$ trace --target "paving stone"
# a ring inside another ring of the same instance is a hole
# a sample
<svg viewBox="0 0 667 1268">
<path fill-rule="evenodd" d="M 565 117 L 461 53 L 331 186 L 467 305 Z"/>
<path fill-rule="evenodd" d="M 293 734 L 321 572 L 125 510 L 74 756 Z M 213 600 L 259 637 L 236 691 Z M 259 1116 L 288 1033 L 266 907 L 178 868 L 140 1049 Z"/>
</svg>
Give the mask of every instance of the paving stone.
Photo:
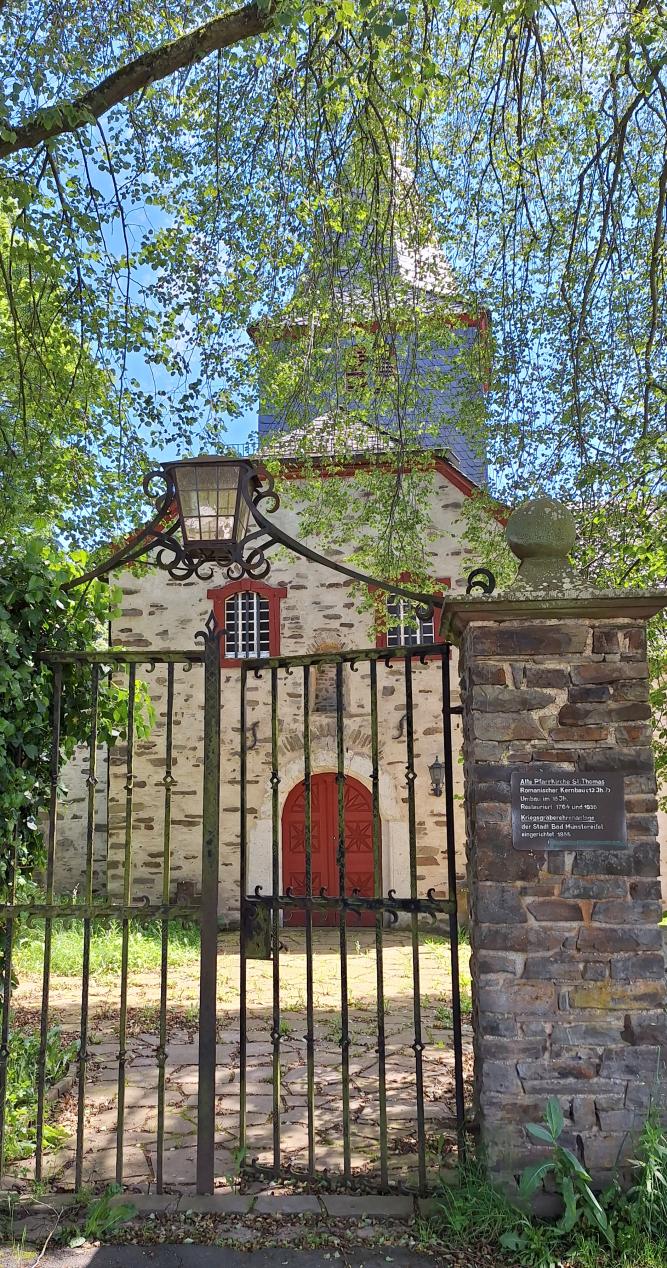
<svg viewBox="0 0 667 1268">
<path fill-rule="evenodd" d="M 269 1195 L 260 1195 L 256 1200 L 252 1211 L 252 1215 L 277 1215 L 311 1213 L 320 1214 L 321 1210 L 319 1201 L 314 1195 L 302 1194 L 273 1194 Z"/>
<path fill-rule="evenodd" d="M 414 1201 L 410 1196 L 350 1195 L 342 1195 L 324 1194 L 322 1199 L 328 1214 L 335 1218 L 360 1218 L 364 1217 L 398 1219 L 404 1220 L 413 1218 L 414 1212 Z"/>
</svg>

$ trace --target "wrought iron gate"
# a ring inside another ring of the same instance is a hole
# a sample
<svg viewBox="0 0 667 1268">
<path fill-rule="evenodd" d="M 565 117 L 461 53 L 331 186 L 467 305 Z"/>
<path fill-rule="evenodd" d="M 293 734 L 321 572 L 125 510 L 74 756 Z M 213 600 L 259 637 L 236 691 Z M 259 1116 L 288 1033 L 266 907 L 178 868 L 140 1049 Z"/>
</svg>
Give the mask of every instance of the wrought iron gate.
<svg viewBox="0 0 667 1268">
<path fill-rule="evenodd" d="M 169 938 L 174 921 L 196 920 L 200 931 L 196 1169 L 197 1192 L 210 1194 L 219 1180 L 216 1164 L 218 966 L 221 788 L 238 787 L 240 858 L 240 952 L 238 1082 L 238 1156 L 245 1174 L 324 1181 L 333 1179 L 385 1190 L 397 1184 L 426 1193 L 433 1176 L 429 1127 L 425 1113 L 424 1055 L 428 1038 L 423 1026 L 420 944 L 425 920 L 445 920 L 451 973 L 451 1113 L 438 1114 L 437 1127 L 463 1143 L 465 1117 L 459 981 L 451 717 L 460 710 L 450 702 L 450 650 L 445 644 L 244 661 L 239 673 L 239 693 L 221 689 L 220 631 L 211 615 L 201 648 L 189 651 L 117 650 L 96 653 L 54 652 L 42 656 L 53 676 L 53 715 L 50 752 L 51 787 L 43 894 L 37 902 L 16 901 L 16 858 L 10 861 L 6 901 L 1 904 L 4 942 L 2 1021 L 0 1044 L 0 1171 L 3 1175 L 14 938 L 18 921 L 27 916 L 44 923 L 44 946 L 37 1068 L 38 1101 L 35 1134 L 34 1179 L 43 1181 L 47 1094 L 45 1073 L 50 1013 L 52 935 L 55 921 L 81 920 L 83 931 L 75 1115 L 69 1183 L 78 1190 L 84 1179 L 90 1034 L 91 938 L 110 919 L 120 924 L 122 947 L 117 1014 L 115 1179 L 123 1185 L 128 1054 L 128 989 L 130 929 L 133 922 L 159 921 L 161 932 L 160 987 L 154 1050 L 156 1137 L 153 1183 L 159 1193 L 170 1187 L 165 1175 L 168 1033 Z M 191 671 L 203 675 L 203 770 L 201 892 L 181 902 L 174 897 L 174 861 L 179 856 L 173 828 L 174 750 L 185 716 L 175 721 L 175 682 Z M 55 892 L 62 711 L 72 673 L 89 678 L 85 877 L 80 893 L 64 903 Z M 348 987 L 351 942 L 363 914 L 375 929 L 369 957 L 374 964 L 378 1165 L 360 1175 L 354 1161 L 354 1114 L 351 1099 L 355 1034 Z M 388 1072 L 386 955 L 393 927 L 404 929 L 411 974 L 411 1048 L 413 1062 L 416 1172 L 400 1174 L 390 1167 L 393 1143 Z M 414 681 L 428 657 L 429 695 L 438 692 L 445 760 L 442 897 L 419 880 Z M 126 675 L 128 720 L 121 807 L 122 830 L 113 891 L 109 860 L 105 887 L 94 885 L 95 808 L 99 757 L 98 701 L 102 679 L 107 674 Z M 141 895 L 134 880 L 137 784 L 134 721 L 139 680 L 147 673 L 161 675 L 160 746 L 162 815 L 159 872 L 152 896 Z M 299 1039 L 305 1054 L 305 1144 L 301 1160 L 285 1151 L 281 1078 L 286 1040 L 281 1008 L 285 911 L 304 912 L 305 1032 Z M 317 915 L 324 911 L 333 919 L 340 990 L 339 1058 L 328 1053 L 330 1074 L 340 1089 L 341 1176 L 322 1158 L 317 1131 L 319 1042 L 316 1018 Z M 381 675 L 389 672 L 396 692 L 400 675 L 402 694 L 398 742 L 403 746 L 406 858 L 404 893 L 383 882 L 381 827 L 384 728 Z M 336 893 L 317 885 L 313 870 L 312 786 L 322 759 L 313 738 L 314 680 L 326 671 L 332 680 L 325 728 L 337 787 Z M 281 746 L 283 730 L 279 701 L 284 684 L 289 683 L 300 719 L 298 756 L 304 788 L 303 892 L 281 884 Z M 249 1113 L 249 977 L 256 959 L 270 959 L 271 1140 L 268 1155 L 256 1157 Z M 346 781 L 351 780 L 346 739 L 362 713 L 368 741 L 364 768 L 354 776 L 365 781 L 371 797 L 371 882 L 364 893 L 350 874 L 346 830 Z M 247 713 L 252 690 L 268 711 L 263 779 L 270 790 L 270 856 L 262 885 L 251 883 L 254 814 L 249 802 L 249 769 L 256 745 Z M 238 730 L 238 775 L 221 764 L 221 719 L 227 733 Z M 367 702 L 351 717 L 345 701 L 352 681 L 357 705 L 363 693 Z"/>
</svg>

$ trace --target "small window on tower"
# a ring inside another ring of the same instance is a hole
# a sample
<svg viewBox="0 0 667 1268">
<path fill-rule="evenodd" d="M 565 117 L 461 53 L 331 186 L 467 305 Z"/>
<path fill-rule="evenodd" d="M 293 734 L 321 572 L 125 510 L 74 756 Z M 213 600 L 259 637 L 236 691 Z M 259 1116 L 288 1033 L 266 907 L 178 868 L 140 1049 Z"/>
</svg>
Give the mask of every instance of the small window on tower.
<svg viewBox="0 0 667 1268">
<path fill-rule="evenodd" d="M 225 608 L 225 658 L 232 659 L 256 658 L 270 655 L 270 611 L 268 598 L 256 593 L 242 591 L 226 599 Z"/>
<path fill-rule="evenodd" d="M 387 343 L 379 348 L 377 353 L 375 362 L 376 374 L 378 380 L 386 380 L 394 378 L 397 368 L 396 349 L 393 344 Z"/>
<path fill-rule="evenodd" d="M 345 384 L 347 392 L 352 392 L 366 386 L 367 378 L 367 350 L 363 347 L 355 346 L 348 350 L 345 369 Z"/>
</svg>

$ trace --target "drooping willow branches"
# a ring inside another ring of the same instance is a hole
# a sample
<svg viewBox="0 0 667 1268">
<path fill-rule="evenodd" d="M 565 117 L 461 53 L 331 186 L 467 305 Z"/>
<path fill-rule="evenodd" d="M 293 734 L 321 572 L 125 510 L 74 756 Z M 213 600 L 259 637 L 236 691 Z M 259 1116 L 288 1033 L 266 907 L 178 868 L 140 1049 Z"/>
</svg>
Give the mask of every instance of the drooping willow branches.
<svg viewBox="0 0 667 1268">
<path fill-rule="evenodd" d="M 169 5 L 61 0 L 8 1 L 1 9 L 5 97 L 0 109 L 0 193 L 4 226 L 0 283 L 0 364 L 9 370 L 0 402 L 0 453 L 5 479 L 13 479 L 40 403 L 40 443 L 32 471 L 70 452 L 90 474 L 90 498 L 62 497 L 61 529 L 107 537 L 148 450 L 224 444 L 224 421 L 255 406 L 261 369 L 263 410 L 298 431 L 315 415 L 326 417 L 340 448 L 359 446 L 360 429 L 379 446 L 389 429 L 400 456 L 428 432 L 435 439 L 443 396 L 457 388 L 459 423 L 475 453 L 488 452 L 494 489 L 508 500 L 545 487 L 577 504 L 586 526 L 583 563 L 601 577 L 655 580 L 664 574 L 665 308 L 664 267 L 667 185 L 667 20 L 662 4 L 616 0 L 422 0 L 255 4 L 235 11 L 209 1 Z M 379 475 L 367 495 L 386 508 L 373 534 L 384 552 L 410 553 L 410 523 L 420 532 L 418 485 L 400 477 L 391 495 Z M 341 515 L 330 481 L 311 507 L 311 526 L 326 535 Z M 33 367 L 57 366 L 56 340 L 71 348 L 61 373 L 39 378 Z M 69 409 L 76 380 L 87 385 L 81 412 Z M 493 340 L 460 336 L 483 327 L 488 310 Z M 32 258 L 28 286 L 17 260 Z"/>
</svg>

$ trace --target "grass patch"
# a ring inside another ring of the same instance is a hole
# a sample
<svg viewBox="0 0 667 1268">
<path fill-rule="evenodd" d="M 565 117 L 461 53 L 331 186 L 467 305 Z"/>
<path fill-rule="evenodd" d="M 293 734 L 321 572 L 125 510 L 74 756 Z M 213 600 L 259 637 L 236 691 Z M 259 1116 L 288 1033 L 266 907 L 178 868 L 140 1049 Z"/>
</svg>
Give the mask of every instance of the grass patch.
<svg viewBox="0 0 667 1268">
<path fill-rule="evenodd" d="M 51 972 L 53 976 L 81 977 L 83 957 L 83 921 L 69 920 L 65 921 L 54 920 L 52 936 Z M 121 968 L 123 934 L 121 922 L 112 921 L 94 924 L 91 938 L 90 971 L 93 977 L 118 975 Z M 162 931 L 160 922 L 130 922 L 128 948 L 129 972 L 159 972 L 162 952 Z M 18 978 L 40 975 L 43 969 L 44 925 L 23 925 L 13 954 L 13 968 Z M 192 923 L 180 922 L 170 924 L 168 947 L 168 969 L 187 967 L 196 969 L 199 962 L 199 928 Z"/>
<path fill-rule="evenodd" d="M 5 1111 L 5 1161 L 9 1162 L 30 1157 L 35 1154 L 38 1092 L 36 1075 L 40 1048 L 39 1034 L 17 1030 L 9 1035 Z M 67 1073 L 78 1052 L 78 1043 L 65 1043 L 57 1026 L 47 1031 L 44 1058 L 44 1076 L 46 1089 L 53 1086 Z M 67 1133 L 52 1122 L 52 1107 L 47 1100 L 44 1107 L 43 1144 L 45 1149 L 53 1148 L 66 1138 Z"/>
</svg>

